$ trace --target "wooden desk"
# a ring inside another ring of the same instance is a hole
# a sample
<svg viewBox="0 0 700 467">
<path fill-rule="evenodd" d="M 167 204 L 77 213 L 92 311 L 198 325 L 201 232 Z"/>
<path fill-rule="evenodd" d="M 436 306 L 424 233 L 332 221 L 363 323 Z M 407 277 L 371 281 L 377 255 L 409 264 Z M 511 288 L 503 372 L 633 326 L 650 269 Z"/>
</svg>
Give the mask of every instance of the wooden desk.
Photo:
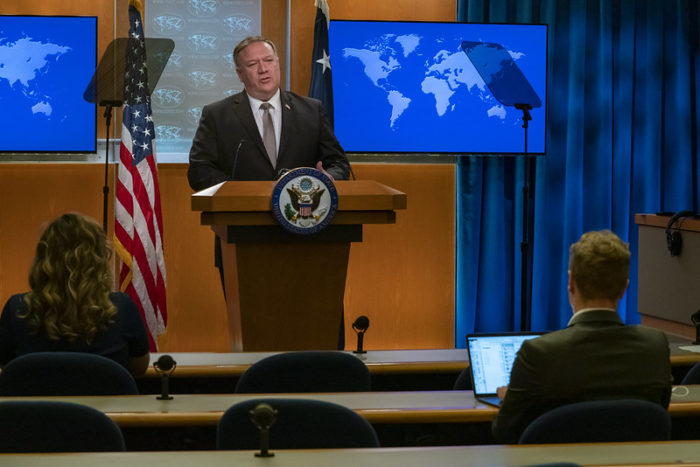
<svg viewBox="0 0 700 467">
<path fill-rule="evenodd" d="M 443 373 L 457 374 L 468 366 L 468 355 L 466 349 L 423 349 L 421 350 L 371 350 L 364 354 L 353 354 L 365 363 L 372 375 Z M 167 353 L 177 362 L 177 367 L 171 378 L 238 377 L 254 363 L 279 352 L 270 352 L 208 353 L 204 352 L 182 353 Z M 672 365 L 691 365 L 700 360 L 700 346 L 695 346 L 695 352 L 682 348 L 692 346 L 689 339 L 668 334 Z M 157 374 L 151 365 L 143 378 L 158 378 Z M 163 354 L 155 353 L 151 355 L 151 362 L 155 361 Z"/>
<path fill-rule="evenodd" d="M 672 366 L 691 366 L 700 360 L 700 345 L 693 345 L 691 340 L 687 340 L 676 337 L 677 338 L 669 338 L 669 345 L 671 354 L 670 358 Z"/>
<path fill-rule="evenodd" d="M 451 390 L 460 372 L 468 366 L 468 358 L 466 349 L 426 349 L 422 350 L 371 350 L 364 354 L 357 355 L 367 366 L 371 374 L 373 391 L 422 391 Z M 172 393 L 233 393 L 237 379 L 253 364 L 261 359 L 277 352 L 206 353 L 201 353 L 169 353 L 177 363 L 176 371 L 172 375 L 171 389 Z M 685 338 L 669 334 L 670 359 L 674 369 L 675 382 L 680 382 L 690 366 L 700 360 L 700 346 L 695 347 L 695 352 L 683 348 L 690 346 L 692 342 Z M 151 365 L 144 376 L 137 378 L 140 394 L 159 394 L 161 389 L 157 374 Z M 163 354 L 154 353 L 151 361 L 155 361 Z"/>
<path fill-rule="evenodd" d="M 93 407 L 105 413 L 121 426 L 212 426 L 216 424 L 225 410 L 238 402 L 256 398 L 291 398 L 314 399 L 332 402 L 348 407 L 374 424 L 478 423 L 492 421 L 497 412 L 496 408 L 475 400 L 472 391 L 402 391 L 394 392 L 338 393 L 261 395 L 255 394 L 195 394 L 175 395 L 173 400 L 159 400 L 153 395 L 121 396 L 82 396 L 32 397 L 31 400 L 57 400 L 74 402 Z M 675 386 L 669 411 L 672 416 L 700 416 L 700 386 Z M 21 397 L 0 397 L 0 402 L 7 400 L 27 400 Z"/>
<path fill-rule="evenodd" d="M 681 385 L 673 387 L 671 403 L 669 407 L 669 412 L 672 417 L 679 417 L 700 416 L 700 385 Z"/>
<path fill-rule="evenodd" d="M 355 355 L 365 363 L 372 375 L 388 374 L 453 373 L 458 373 L 468 365 L 468 357 L 466 349 L 426 349 L 424 350 L 371 350 L 364 354 L 354 354 L 349 351 L 345 352 Z M 168 353 L 176 361 L 177 367 L 171 378 L 208 377 L 238 377 L 254 363 L 266 357 L 276 354 L 280 352 L 197 353 L 176 353 Z M 151 365 L 143 377 L 150 378 L 159 377 Z M 157 360 L 163 354 L 155 353 L 151 356 L 152 362 Z"/>
<path fill-rule="evenodd" d="M 298 467 L 311 465 L 345 467 L 365 466 L 370 467 L 423 467 L 427 465 L 492 466 L 517 466 L 558 462 L 572 462 L 584 465 L 680 465 L 700 462 L 700 441 L 670 442 L 543 445 L 535 446 L 470 446 L 418 448 L 311 450 L 282 451 L 272 449 L 276 456 L 271 458 L 258 458 L 250 451 L 162 452 L 27 454 L 0 454 L 0 464 L 21 467 L 95 467 L 119 467 L 126 465 L 133 467 L 152 467 L 156 465 L 175 467 L 196 465 L 214 467 L 229 467 L 233 465 L 244 467 Z"/>
<path fill-rule="evenodd" d="M 427 349 L 425 350 L 371 350 L 364 354 L 355 354 L 348 352 L 365 362 L 370 372 L 373 391 L 414 391 L 451 390 L 460 372 L 468 366 L 466 349 Z M 254 363 L 278 352 L 242 352 L 238 353 L 169 353 L 178 364 L 172 376 L 171 389 L 172 393 L 233 393 L 238 377 Z M 137 379 L 140 394 L 160 393 L 160 383 L 154 370 L 151 366 L 145 375 Z M 161 354 L 152 354 L 151 361 L 156 361 Z"/>
<path fill-rule="evenodd" d="M 159 400 L 153 395 L 123 396 L 89 396 L 33 397 L 32 400 L 55 400 L 75 402 L 101 410 L 121 426 L 211 426 L 216 424 L 225 410 L 238 402 L 256 398 L 295 398 L 316 399 L 337 403 L 352 409 L 372 423 L 389 424 L 399 423 L 486 422 L 492 420 L 497 411 L 494 407 L 475 401 L 472 391 L 437 391 L 413 392 L 396 392 L 257 395 L 253 394 L 197 394 L 177 395 L 171 400 Z M 15 397 L 0 397 L 0 402 L 5 400 L 28 399 Z"/>
</svg>

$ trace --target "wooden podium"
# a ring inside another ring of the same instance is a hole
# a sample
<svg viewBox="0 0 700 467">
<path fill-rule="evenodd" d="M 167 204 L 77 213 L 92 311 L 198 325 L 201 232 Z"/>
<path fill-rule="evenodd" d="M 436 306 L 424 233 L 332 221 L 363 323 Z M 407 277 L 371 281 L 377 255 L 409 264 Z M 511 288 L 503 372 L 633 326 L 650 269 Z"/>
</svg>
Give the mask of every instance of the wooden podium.
<svg viewBox="0 0 700 467">
<path fill-rule="evenodd" d="M 642 324 L 658 328 L 671 333 L 695 339 L 696 331 L 691 322 L 691 315 L 700 309 L 700 289 L 697 282 L 700 275 L 700 263 L 697 259 L 700 248 L 700 220 L 692 218 L 684 218 L 675 223 L 672 231 L 681 233 L 683 240 L 683 247 L 680 255 L 672 257 L 667 247 L 666 232 L 670 217 L 650 214 L 635 214 L 635 222 L 639 225 L 638 262 L 638 308 Z"/>
<path fill-rule="evenodd" d="M 288 232 L 279 225 L 271 210 L 272 193 L 275 181 L 237 181 L 225 182 L 192 195 L 192 211 L 201 211 L 200 224 L 210 226 L 221 240 L 226 300 L 232 351 L 328 350 L 338 348 L 339 331 L 343 321 L 343 304 L 350 247 L 350 242 L 362 242 L 362 224 L 395 224 L 395 210 L 406 208 L 406 194 L 372 180 L 335 181 L 338 195 L 338 210 L 331 224 L 317 234 L 301 235 Z"/>
</svg>

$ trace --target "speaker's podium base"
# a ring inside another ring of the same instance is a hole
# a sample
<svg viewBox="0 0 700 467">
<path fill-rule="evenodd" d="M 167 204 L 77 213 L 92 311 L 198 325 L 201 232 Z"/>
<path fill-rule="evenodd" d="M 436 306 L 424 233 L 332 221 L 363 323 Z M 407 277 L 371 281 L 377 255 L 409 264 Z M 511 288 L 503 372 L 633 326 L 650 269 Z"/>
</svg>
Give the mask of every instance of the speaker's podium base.
<svg viewBox="0 0 700 467">
<path fill-rule="evenodd" d="M 289 233 L 277 224 L 270 211 L 273 182 L 230 182 L 193 195 L 193 210 L 202 210 L 201 221 L 203 225 L 210 225 L 221 241 L 227 309 L 232 351 L 330 350 L 338 348 L 339 334 L 343 321 L 343 302 L 351 242 L 362 242 L 362 223 L 395 223 L 395 209 L 405 209 L 406 195 L 380 183 L 369 181 L 335 182 L 339 197 L 339 207 L 333 222 L 322 231 L 312 235 L 300 235 Z"/>
</svg>

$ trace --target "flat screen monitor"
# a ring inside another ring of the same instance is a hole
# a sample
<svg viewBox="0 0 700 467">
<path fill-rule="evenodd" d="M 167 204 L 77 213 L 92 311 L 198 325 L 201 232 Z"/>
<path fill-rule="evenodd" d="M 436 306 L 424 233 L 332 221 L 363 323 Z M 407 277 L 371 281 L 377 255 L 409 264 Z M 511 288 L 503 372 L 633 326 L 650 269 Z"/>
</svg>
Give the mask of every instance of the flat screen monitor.
<svg viewBox="0 0 700 467">
<path fill-rule="evenodd" d="M 361 153 L 522 154 L 525 149 L 525 131 L 523 127 L 523 110 L 515 105 L 524 104 L 530 107 L 527 134 L 527 153 L 540 154 L 545 153 L 547 25 L 363 21 L 331 20 L 329 30 L 329 52 L 332 72 L 335 134 L 346 151 Z"/>
<path fill-rule="evenodd" d="M 41 16 L 0 16 L 0 102 L 3 109 L 0 113 L 0 126 L 2 133 L 0 140 L 0 151 L 21 153 L 62 152 L 96 152 L 96 105 L 83 100 L 83 93 L 95 70 L 97 58 L 97 17 Z"/>
</svg>

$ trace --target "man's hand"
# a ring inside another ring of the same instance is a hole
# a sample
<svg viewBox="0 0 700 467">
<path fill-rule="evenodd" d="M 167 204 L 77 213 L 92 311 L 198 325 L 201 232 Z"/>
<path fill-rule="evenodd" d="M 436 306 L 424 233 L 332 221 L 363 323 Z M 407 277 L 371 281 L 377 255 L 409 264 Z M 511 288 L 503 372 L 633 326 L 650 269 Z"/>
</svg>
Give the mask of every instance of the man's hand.
<svg viewBox="0 0 700 467">
<path fill-rule="evenodd" d="M 503 400 L 505 396 L 508 389 L 508 386 L 502 386 L 497 388 L 497 395 L 501 401 Z"/>
<path fill-rule="evenodd" d="M 320 171 L 330 178 L 332 180 L 334 180 L 333 176 L 331 175 L 323 168 L 322 161 L 318 161 L 316 165 L 316 169 Z"/>
</svg>

